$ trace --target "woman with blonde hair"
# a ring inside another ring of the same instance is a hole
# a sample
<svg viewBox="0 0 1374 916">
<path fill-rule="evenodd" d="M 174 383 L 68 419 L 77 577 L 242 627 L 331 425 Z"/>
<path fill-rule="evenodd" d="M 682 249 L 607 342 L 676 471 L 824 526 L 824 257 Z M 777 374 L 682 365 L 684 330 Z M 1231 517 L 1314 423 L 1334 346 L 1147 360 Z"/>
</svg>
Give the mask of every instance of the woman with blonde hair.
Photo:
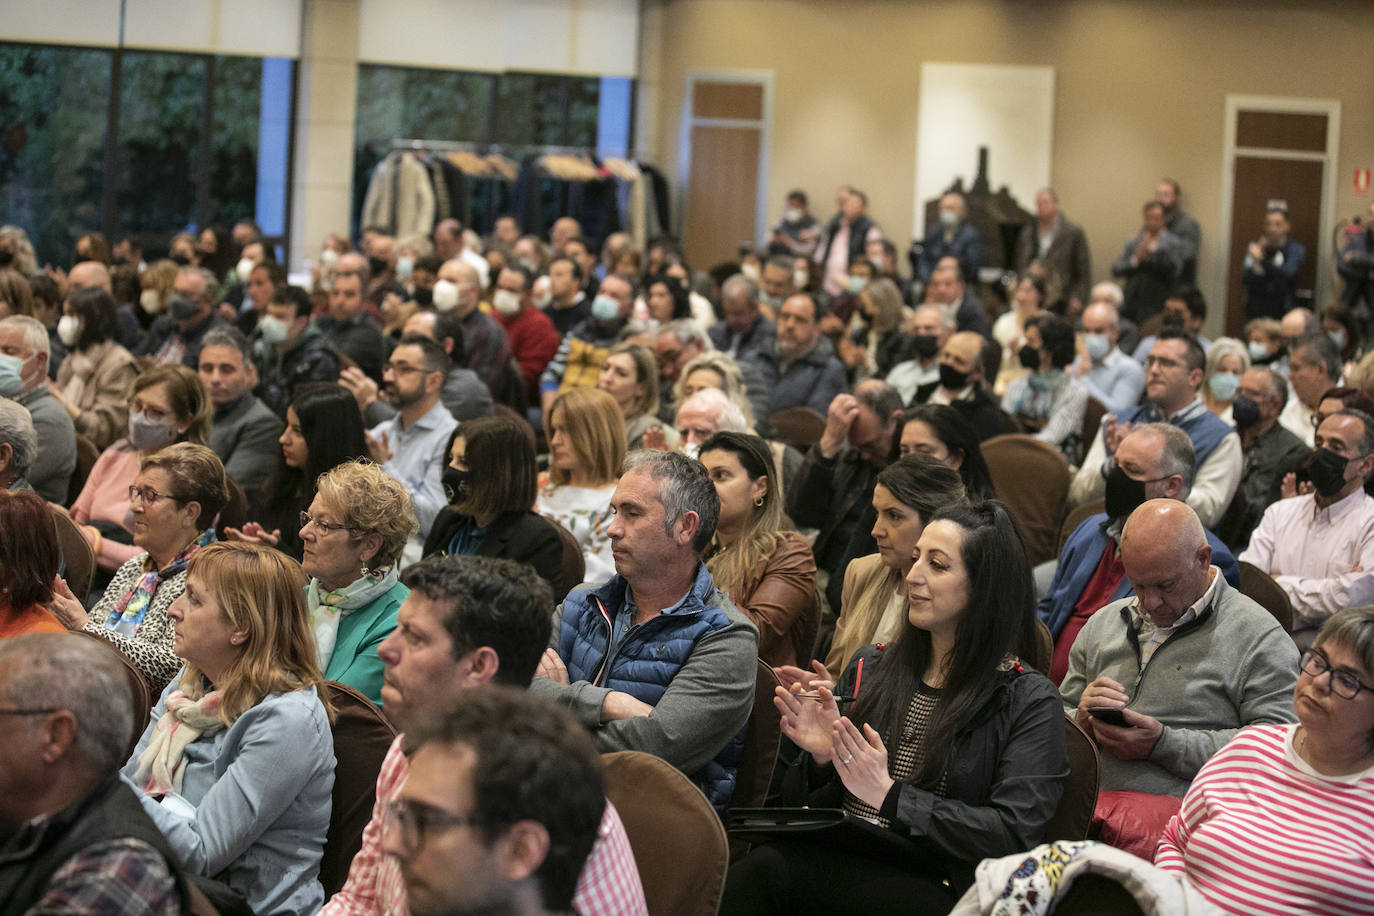
<svg viewBox="0 0 1374 916">
<path fill-rule="evenodd" d="M 715 537 L 706 555 L 706 565 L 717 587 L 754 621 L 759 631 L 758 657 L 770 666 L 797 665 L 809 659 L 819 622 L 819 605 L 816 590 L 816 567 L 809 544 L 791 525 L 784 512 L 774 465 L 767 442 L 756 436 L 733 432 L 720 432 L 701 447 L 700 457 L 717 491 L 721 507 Z"/>
<path fill-rule="evenodd" d="M 140 800 L 187 871 L 216 878 L 240 893 L 256 914 L 317 912 L 325 896 L 317 876 L 330 816 L 335 761 L 327 702 L 320 694 L 323 681 L 307 619 L 303 572 L 296 562 L 269 547 L 226 542 L 205 548 L 189 563 L 185 592 L 168 611 L 175 628 L 175 652 L 185 663 L 178 680 L 168 685 L 152 712 L 151 721 L 121 773 L 141 791 Z"/>
<path fill-rule="evenodd" d="M 173 288 L 179 268 L 176 262 L 170 259 L 162 259 L 148 265 L 139 275 L 139 282 L 141 289 L 139 304 L 144 314 L 143 321 L 151 323 L 152 318 L 164 312 L 167 308 L 173 295 Z"/>
<path fill-rule="evenodd" d="M 17 225 L 0 225 L 0 264 L 8 264 L 26 278 L 32 276 L 38 272 L 34 248 L 25 230 Z"/>
<path fill-rule="evenodd" d="M 601 583 L 616 572 L 607 531 L 611 520 L 610 501 L 627 451 L 625 425 L 622 410 L 611 395 L 596 389 L 576 388 L 557 396 L 545 417 L 546 435 L 550 451 L 550 464 L 546 484 L 540 487 L 536 500 L 536 511 L 566 528 L 581 545 L 586 567 L 584 581 Z"/>
<path fill-rule="evenodd" d="M 374 464 L 361 460 L 341 463 L 319 477 L 311 506 L 300 514 L 300 537 L 304 545 L 302 567 L 310 580 L 305 590 L 311 627 L 318 653 L 318 664 L 327 679 L 350 685 L 380 706 L 384 665 L 377 655 L 377 648 L 396 627 L 397 611 L 410 592 L 399 580 L 399 564 L 408 538 L 419 528 L 413 505 L 407 489 Z"/>
<path fill-rule="evenodd" d="M 674 404 L 679 407 L 690 397 L 699 391 L 709 388 L 719 389 L 740 409 L 751 428 L 755 422 L 755 417 L 738 364 L 725 353 L 708 350 L 689 361 L 683 369 L 674 388 Z"/>
<path fill-rule="evenodd" d="M 645 432 L 660 429 L 669 448 L 675 448 L 680 439 L 675 429 L 661 421 L 657 415 L 660 405 L 658 364 L 651 351 L 637 344 L 621 343 L 611 348 L 602 363 L 597 388 L 611 395 L 619 406 L 624 417 L 628 450 L 632 451 L 641 447 Z"/>
<path fill-rule="evenodd" d="M 901 293 L 895 282 L 887 277 L 879 277 L 870 281 L 858 295 L 858 306 L 851 321 L 848 336 L 843 339 L 840 351 L 856 380 L 874 376 L 885 377 L 898 360 L 897 355 L 905 339 L 900 330 L 905 309 Z"/>
</svg>

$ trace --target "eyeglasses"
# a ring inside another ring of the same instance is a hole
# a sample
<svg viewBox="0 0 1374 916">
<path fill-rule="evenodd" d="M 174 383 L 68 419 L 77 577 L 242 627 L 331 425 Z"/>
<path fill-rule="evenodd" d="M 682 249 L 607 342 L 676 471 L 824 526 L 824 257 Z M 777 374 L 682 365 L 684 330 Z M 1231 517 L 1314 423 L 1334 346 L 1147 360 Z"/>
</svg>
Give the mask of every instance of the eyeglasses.
<svg viewBox="0 0 1374 916">
<path fill-rule="evenodd" d="M 1331 672 L 1330 689 L 1340 698 L 1350 700 L 1354 700 L 1362 689 L 1374 693 L 1374 688 L 1364 684 L 1355 677 L 1347 672 L 1333 669 L 1327 659 L 1318 650 L 1309 649 L 1301 656 L 1300 663 L 1302 671 L 1315 680 L 1327 672 Z"/>
<path fill-rule="evenodd" d="M 481 820 L 474 815 L 456 815 L 397 799 L 386 806 L 386 817 L 385 826 L 398 830 L 402 848 L 409 854 L 415 853 L 423 843 L 429 830 L 436 828 L 450 828 L 460 826 L 478 826 Z"/>
<path fill-rule="evenodd" d="M 384 367 L 384 372 L 389 371 L 397 375 L 404 375 L 416 373 L 422 373 L 428 371 L 422 366 L 409 366 L 403 364 L 399 365 L 391 363 L 387 363 Z"/>
<path fill-rule="evenodd" d="M 341 530 L 355 531 L 360 530 L 354 526 L 328 523 L 314 518 L 304 511 L 300 511 L 299 516 L 300 528 L 303 529 L 312 523 L 322 532 L 326 534 Z"/>
<path fill-rule="evenodd" d="M 168 499 L 180 502 L 186 502 L 182 498 L 169 494 L 160 493 L 149 487 L 131 486 L 127 489 L 130 503 L 138 502 L 145 505 L 150 505 L 161 499 Z"/>
</svg>

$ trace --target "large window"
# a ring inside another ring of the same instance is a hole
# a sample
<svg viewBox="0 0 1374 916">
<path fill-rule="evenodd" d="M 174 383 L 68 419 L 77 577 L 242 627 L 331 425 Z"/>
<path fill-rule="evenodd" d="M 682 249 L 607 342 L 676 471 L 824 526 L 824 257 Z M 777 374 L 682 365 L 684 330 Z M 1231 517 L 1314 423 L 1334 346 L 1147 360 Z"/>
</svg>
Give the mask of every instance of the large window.
<svg viewBox="0 0 1374 916">
<path fill-rule="evenodd" d="M 112 239 L 127 232 L 139 236 L 148 257 L 161 255 L 171 234 L 253 217 L 272 241 L 285 242 L 290 135 L 290 105 L 295 62 L 281 59 L 0 43 L 0 222 L 23 226 L 34 242 L 41 263 L 69 265 L 75 240 L 88 231 L 102 231 Z"/>
</svg>

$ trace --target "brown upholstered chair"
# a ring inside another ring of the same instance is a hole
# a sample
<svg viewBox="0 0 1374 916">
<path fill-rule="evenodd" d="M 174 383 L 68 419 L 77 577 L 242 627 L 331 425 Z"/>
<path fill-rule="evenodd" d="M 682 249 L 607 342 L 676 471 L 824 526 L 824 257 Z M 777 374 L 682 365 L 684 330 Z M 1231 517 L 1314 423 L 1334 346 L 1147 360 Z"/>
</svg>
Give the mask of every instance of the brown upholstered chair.
<svg viewBox="0 0 1374 916">
<path fill-rule="evenodd" d="M 824 431 L 826 423 L 826 416 L 809 407 L 798 406 L 785 409 L 772 414 L 769 420 L 773 430 L 772 438 L 805 452 L 812 445 L 819 441 Z"/>
<path fill-rule="evenodd" d="M 74 470 L 70 479 L 66 505 L 71 506 L 79 495 L 93 467 L 100 455 L 100 451 L 91 440 L 78 433 L 75 438 L 76 444 L 76 462 Z"/>
<path fill-rule="evenodd" d="M 753 707 L 750 716 L 738 767 L 736 784 L 728 807 L 762 807 L 765 801 L 775 765 L 780 744 L 780 716 L 773 702 L 775 688 L 781 684 L 770 666 L 759 659 L 756 670 L 756 684 Z"/>
<path fill-rule="evenodd" d="M 622 751 L 603 755 L 607 795 L 620 814 L 638 867 L 649 912 L 659 916 L 711 916 L 718 910 L 728 865 L 728 842 L 721 820 L 701 791 L 683 774 L 658 757 L 636 751 Z"/>
<path fill-rule="evenodd" d="M 397 733 L 380 709 L 358 691 L 347 685 L 331 681 L 325 684 L 325 692 L 337 713 L 332 729 L 336 765 L 329 826 L 324 847 L 319 876 L 327 898 L 337 892 L 345 883 L 352 860 L 361 847 L 363 831 L 373 815 L 376 782 L 386 754 Z"/>
<path fill-rule="evenodd" d="M 1005 504 L 1020 528 L 1030 563 L 1034 566 L 1057 555 L 1057 541 L 1063 519 L 1070 481 L 1067 462 L 1057 449 L 1028 435 L 1000 435 L 982 442 L 981 450 L 989 469 L 997 495 Z"/>
<path fill-rule="evenodd" d="M 1061 527 L 1056 555 L 1061 553 L 1068 538 L 1085 520 L 1097 514 L 1105 512 L 1105 500 L 1096 500 L 1077 507 L 1068 513 Z"/>
<path fill-rule="evenodd" d="M 55 508 L 50 508 L 50 513 L 54 521 L 59 545 L 65 565 L 64 578 L 73 594 L 77 596 L 85 596 L 90 592 L 96 569 L 96 559 L 90 544 L 80 529 L 66 513 Z"/>
<path fill-rule="evenodd" d="M 545 521 L 553 527 L 559 536 L 562 548 L 562 564 L 559 589 L 561 593 L 554 595 L 555 603 L 561 602 L 568 592 L 582 583 L 585 576 L 585 558 L 581 546 L 573 535 L 566 528 L 556 521 L 545 517 Z"/>
<path fill-rule="evenodd" d="M 1087 838 L 1096 805 L 1099 788 L 1100 758 L 1096 744 L 1071 716 L 1065 715 L 1064 720 L 1070 772 L 1060 803 L 1046 830 L 1045 842 L 1063 840 L 1082 840 Z"/>
<path fill-rule="evenodd" d="M 1083 421 L 1081 432 L 1083 447 L 1083 452 L 1085 455 L 1098 433 L 1103 418 L 1108 411 L 1105 405 L 1098 399 L 1090 396 L 1085 404 Z"/>
<path fill-rule="evenodd" d="M 134 719 L 125 759 L 131 757 L 138 742 L 150 720 L 150 712 L 157 698 L 151 696 L 149 687 L 138 667 L 121 651 L 112 643 L 95 634 L 82 630 L 77 630 L 79 635 L 95 640 L 117 656 L 124 667 L 131 694 Z"/>
<path fill-rule="evenodd" d="M 1035 621 L 1036 639 L 1036 655 L 1030 662 L 1036 670 L 1048 676 L 1049 670 L 1053 659 L 1054 645 L 1053 635 L 1044 621 L 1037 617 Z"/>
<path fill-rule="evenodd" d="M 1271 613 L 1287 633 L 1293 634 L 1293 612 L 1291 600 L 1285 591 L 1272 577 L 1251 563 L 1239 561 L 1240 591 Z"/>
</svg>

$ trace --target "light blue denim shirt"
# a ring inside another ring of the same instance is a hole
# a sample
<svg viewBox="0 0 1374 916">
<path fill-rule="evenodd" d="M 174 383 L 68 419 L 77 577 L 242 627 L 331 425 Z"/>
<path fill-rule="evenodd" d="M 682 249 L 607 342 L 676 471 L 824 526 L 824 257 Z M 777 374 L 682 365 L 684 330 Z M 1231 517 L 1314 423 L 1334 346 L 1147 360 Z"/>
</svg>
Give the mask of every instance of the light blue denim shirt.
<svg viewBox="0 0 1374 916">
<path fill-rule="evenodd" d="M 335 763 L 331 730 L 324 707 L 313 688 L 269 696 L 239 717 L 232 726 L 191 743 L 185 751 L 186 767 L 180 796 L 164 803 L 138 792 L 144 806 L 188 871 L 217 878 L 240 892 L 256 914 L 314 914 L 325 902 L 318 874 L 330 815 Z M 131 780 L 169 694 L 179 686 L 179 677 L 170 683 L 152 712 L 152 721 L 121 774 Z M 195 812 L 186 814 L 176 802 L 183 799 Z"/>
<path fill-rule="evenodd" d="M 441 480 L 443 467 L 448 464 L 447 450 L 450 436 L 458 423 L 440 401 L 407 429 L 402 432 L 400 414 L 370 429 L 371 435 L 379 440 L 385 434 L 392 456 L 381 469 L 403 484 L 412 497 L 419 526 L 418 536 L 421 544 L 427 536 L 438 513 L 448 502 Z"/>
</svg>

